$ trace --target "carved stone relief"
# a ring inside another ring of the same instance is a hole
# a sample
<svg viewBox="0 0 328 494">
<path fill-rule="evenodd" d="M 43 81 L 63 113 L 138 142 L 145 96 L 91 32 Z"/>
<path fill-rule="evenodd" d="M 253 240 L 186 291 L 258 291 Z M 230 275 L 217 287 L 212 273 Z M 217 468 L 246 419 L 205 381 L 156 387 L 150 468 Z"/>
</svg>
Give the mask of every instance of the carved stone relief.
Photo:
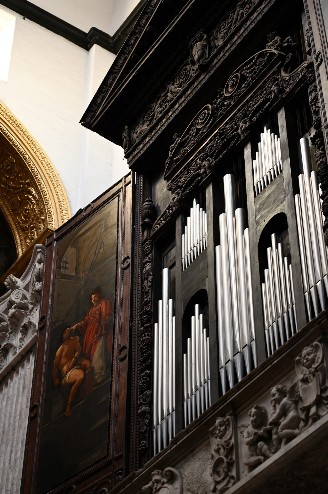
<svg viewBox="0 0 328 494">
<path fill-rule="evenodd" d="M 213 481 L 212 492 L 220 494 L 225 492 L 236 482 L 235 471 L 235 458 L 233 430 L 233 419 L 230 415 L 226 417 L 218 417 L 214 426 L 209 430 L 210 436 L 212 453 L 211 455 L 213 462 L 211 474 Z"/>
<path fill-rule="evenodd" d="M 182 494 L 182 479 L 180 473 L 176 469 L 168 467 L 163 470 L 154 470 L 151 475 L 151 481 L 147 485 L 142 488 L 142 493 L 147 494 L 153 494 L 157 493 L 162 494 Z"/>
<path fill-rule="evenodd" d="M 36 246 L 29 266 L 20 280 L 11 274 L 5 281 L 8 292 L 0 298 L 0 371 L 16 356 L 29 341 L 37 331 L 43 277 L 44 257 L 44 250 L 43 246 Z"/>
<path fill-rule="evenodd" d="M 321 343 L 316 342 L 311 345 L 304 348 L 302 354 L 296 358 L 295 362 L 296 372 L 298 377 L 300 400 L 300 413 L 302 421 L 302 430 L 310 426 L 320 418 L 327 413 L 328 399 L 328 391 L 326 375 L 326 371 L 323 359 L 323 349 Z"/>
<path fill-rule="evenodd" d="M 243 440 L 241 447 L 242 453 L 242 462 L 245 468 L 243 473 L 250 472 L 263 463 L 274 454 L 299 435 L 328 412 L 328 390 L 322 343 L 315 342 L 304 348 L 300 355 L 295 359 L 295 373 L 291 384 L 276 384 L 271 390 L 270 397 L 271 407 L 270 411 L 269 399 L 264 398 L 263 403 L 253 405 L 248 413 L 249 419 L 248 423 L 240 423 L 238 428 Z"/>
</svg>

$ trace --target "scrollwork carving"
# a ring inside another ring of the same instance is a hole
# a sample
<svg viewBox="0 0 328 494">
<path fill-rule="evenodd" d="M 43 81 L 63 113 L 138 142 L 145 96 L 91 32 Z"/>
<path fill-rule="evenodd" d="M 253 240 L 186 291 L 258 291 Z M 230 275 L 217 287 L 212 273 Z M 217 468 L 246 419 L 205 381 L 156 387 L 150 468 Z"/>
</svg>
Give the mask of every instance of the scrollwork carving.
<svg viewBox="0 0 328 494">
<path fill-rule="evenodd" d="M 235 476 L 233 471 L 235 463 L 234 454 L 233 425 L 233 419 L 230 415 L 226 417 L 219 417 L 217 418 L 214 426 L 209 430 L 211 443 L 213 464 L 211 474 L 213 482 L 212 492 L 221 494 L 227 491 L 235 482 Z"/>
<path fill-rule="evenodd" d="M 19 165 L 13 155 L 6 153 L 1 157 L 0 164 L 0 188 L 2 197 L 12 214 L 16 218 L 17 228 L 21 231 L 27 246 L 30 245 L 46 227 L 46 210 L 31 176 L 27 172 L 27 171 Z"/>
<path fill-rule="evenodd" d="M 289 51 L 293 49 L 293 44 L 289 37 L 282 40 L 279 36 L 275 35 L 268 43 L 281 49 L 286 49 L 286 53 L 278 51 L 272 48 L 263 50 L 251 57 L 238 68 L 238 85 L 232 90 L 227 88 L 220 90 L 215 100 L 204 108 L 211 108 L 210 118 L 206 119 L 206 126 L 203 133 L 196 129 L 197 115 L 181 136 L 175 135 L 166 164 L 165 176 L 168 180 L 167 188 L 172 194 L 171 201 L 167 207 L 153 225 L 152 234 L 158 231 L 169 219 L 173 219 L 179 212 L 181 206 L 201 183 L 212 174 L 215 169 L 215 164 L 222 160 L 232 148 L 236 146 L 251 130 L 254 124 L 259 121 L 278 100 L 288 94 L 297 85 L 302 84 L 306 85 L 308 77 L 313 71 L 313 64 L 305 61 L 291 71 Z M 272 64 L 274 68 L 267 79 L 263 82 L 260 92 L 252 93 L 252 97 L 245 98 L 246 92 L 254 82 L 263 72 L 266 67 Z M 188 161 L 188 152 L 196 146 L 206 133 L 206 152 L 201 148 L 193 157 L 193 161 Z M 238 112 L 228 113 L 233 105 L 244 97 L 244 101 Z M 325 159 L 323 140 L 320 144 L 321 162 Z M 328 193 L 327 191 L 326 208 L 328 214 Z M 326 177 L 328 191 L 328 171 Z"/>
<path fill-rule="evenodd" d="M 151 475 L 151 481 L 147 485 L 142 488 L 142 493 L 147 494 L 182 494 L 182 479 L 180 473 L 174 468 L 169 467 L 162 470 L 154 470 Z"/>
<path fill-rule="evenodd" d="M 156 121 L 189 84 L 197 74 L 199 67 L 204 67 L 214 53 L 220 49 L 230 35 L 237 30 L 238 26 L 248 15 L 258 2 L 258 0 L 238 0 L 236 4 L 223 18 L 213 31 L 208 35 L 203 31 L 199 33 L 191 42 L 191 55 L 189 60 L 185 62 L 176 74 L 174 78 L 165 88 L 154 103 L 149 106 L 145 113 L 137 123 L 131 130 L 131 134 L 132 144 L 136 143 L 148 130 L 152 124 Z"/>
</svg>

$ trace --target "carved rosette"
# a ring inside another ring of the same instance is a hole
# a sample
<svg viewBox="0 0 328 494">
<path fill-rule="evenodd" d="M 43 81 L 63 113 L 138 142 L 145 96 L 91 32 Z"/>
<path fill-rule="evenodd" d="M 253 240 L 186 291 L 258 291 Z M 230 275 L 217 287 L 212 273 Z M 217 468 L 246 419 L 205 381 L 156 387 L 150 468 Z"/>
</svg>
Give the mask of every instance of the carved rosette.
<svg viewBox="0 0 328 494">
<path fill-rule="evenodd" d="M 236 481 L 235 472 L 235 454 L 233 428 L 233 416 L 229 416 L 225 417 L 219 417 L 217 418 L 214 426 L 209 430 L 212 454 L 211 455 L 213 461 L 211 474 L 213 482 L 212 492 L 221 494 L 227 491 Z"/>
<path fill-rule="evenodd" d="M 151 481 L 147 485 L 142 488 L 142 493 L 147 494 L 182 494 L 183 490 L 182 479 L 180 474 L 175 468 L 168 467 L 163 470 L 164 471 L 158 470 L 153 471 L 151 475 Z"/>
</svg>

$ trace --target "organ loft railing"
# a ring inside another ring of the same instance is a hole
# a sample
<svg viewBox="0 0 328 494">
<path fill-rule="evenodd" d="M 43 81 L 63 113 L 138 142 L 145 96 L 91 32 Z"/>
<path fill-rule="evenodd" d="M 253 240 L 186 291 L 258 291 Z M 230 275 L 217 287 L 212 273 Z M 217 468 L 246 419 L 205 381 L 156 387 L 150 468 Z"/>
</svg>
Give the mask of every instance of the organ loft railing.
<svg viewBox="0 0 328 494">
<path fill-rule="evenodd" d="M 280 123 L 279 116 L 274 133 L 266 123 L 256 142 L 245 146 L 244 173 L 250 177 L 245 185 L 247 201 L 241 208 L 235 192 L 241 184 L 238 172 L 223 174 L 217 190 L 221 193 L 219 211 L 217 205 L 206 203 L 208 196 L 203 190 L 203 201 L 199 201 L 199 196 L 191 198 L 189 211 L 182 219 L 181 238 L 175 247 L 182 246 L 175 253 L 181 264 L 181 284 L 183 295 L 172 290 L 169 268 L 162 270 L 161 298 L 158 302 L 158 318 L 154 325 L 153 410 L 153 450 L 155 455 L 168 445 L 176 433 L 176 413 L 183 415 L 181 422 L 185 428 L 203 413 L 213 402 L 213 382 L 218 384 L 214 394 L 219 398 L 238 383 L 259 364 L 259 342 L 263 341 L 265 357 L 269 357 L 300 330 L 305 324 L 327 308 L 328 292 L 328 257 L 323 235 L 323 220 L 318 180 L 311 157 L 308 133 L 289 142 Z M 216 328 L 213 332 L 197 298 L 197 288 L 187 297 L 190 283 L 203 271 L 206 288 L 210 268 L 214 272 Z M 184 333 L 177 329 L 180 325 L 175 316 L 177 302 L 184 307 L 190 302 L 193 308 L 184 319 L 185 328 Z M 290 157 L 282 152 L 282 146 L 292 151 Z M 212 228 L 217 234 L 211 237 L 207 233 Z M 180 377 L 181 393 L 176 391 Z M 300 325 L 302 312 L 306 317 Z M 212 208 L 213 214 L 208 216 L 208 210 Z M 214 382 L 213 367 L 217 374 Z M 212 246 L 209 239 L 215 239 Z M 217 361 L 211 366 L 214 357 Z"/>
</svg>

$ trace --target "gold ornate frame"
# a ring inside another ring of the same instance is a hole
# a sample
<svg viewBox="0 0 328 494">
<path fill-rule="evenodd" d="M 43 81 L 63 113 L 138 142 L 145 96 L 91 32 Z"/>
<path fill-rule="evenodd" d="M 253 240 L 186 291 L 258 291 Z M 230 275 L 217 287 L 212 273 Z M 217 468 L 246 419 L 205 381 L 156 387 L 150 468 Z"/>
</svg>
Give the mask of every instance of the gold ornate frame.
<svg viewBox="0 0 328 494">
<path fill-rule="evenodd" d="M 15 240 L 18 256 L 22 255 L 35 240 L 46 230 L 54 230 L 71 217 L 69 202 L 64 187 L 54 167 L 42 149 L 29 132 L 4 105 L 0 102 L 0 208 L 3 212 L 10 226 Z"/>
</svg>

